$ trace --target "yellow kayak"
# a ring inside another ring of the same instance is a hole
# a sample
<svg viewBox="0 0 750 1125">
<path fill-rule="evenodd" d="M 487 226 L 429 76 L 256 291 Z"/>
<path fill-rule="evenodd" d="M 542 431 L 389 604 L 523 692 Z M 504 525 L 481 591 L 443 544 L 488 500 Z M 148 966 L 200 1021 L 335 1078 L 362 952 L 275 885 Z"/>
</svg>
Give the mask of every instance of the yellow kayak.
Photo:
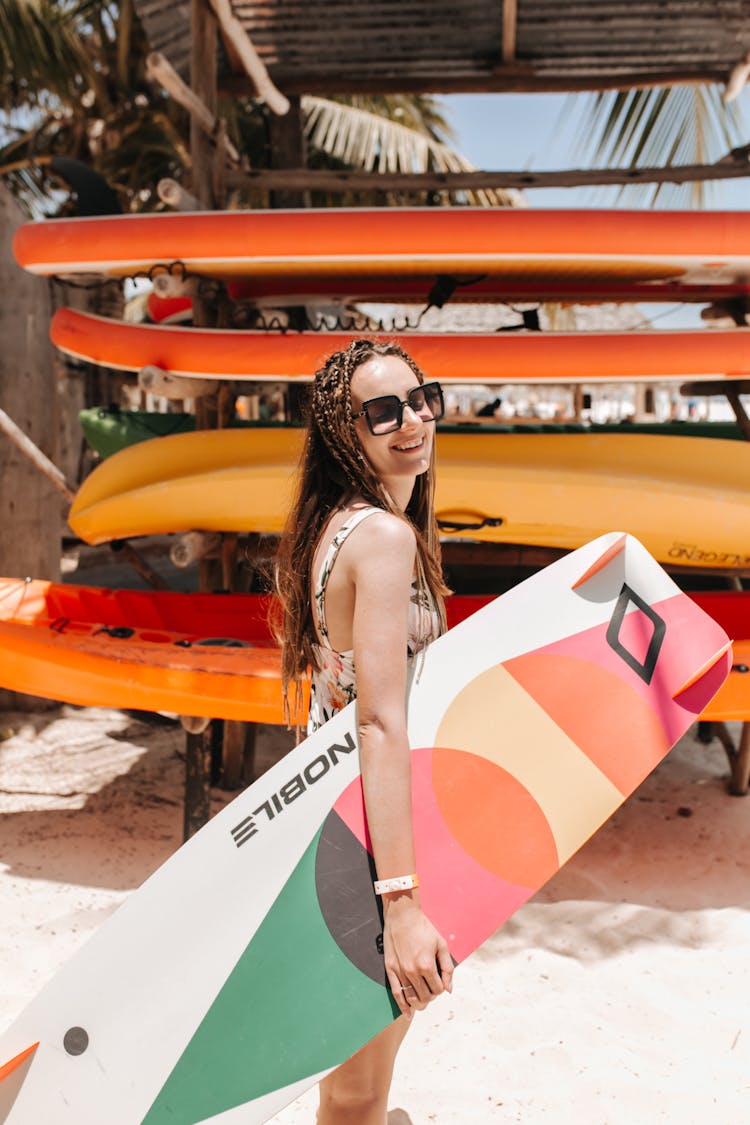
<svg viewBox="0 0 750 1125">
<path fill-rule="evenodd" d="M 443 432 L 437 436 L 438 464 L 437 512 L 444 535 L 486 541 L 573 549 L 614 527 L 636 535 L 658 560 L 674 565 L 733 569 L 750 566 L 750 443 L 704 438 L 684 442 L 672 436 L 629 434 L 508 434 Z M 291 498 L 292 482 L 301 447 L 302 431 L 294 429 L 193 432 L 153 440 L 124 450 L 100 465 L 82 485 L 68 517 L 72 530 L 91 544 L 140 535 L 203 530 L 275 533 L 281 529 Z"/>
</svg>

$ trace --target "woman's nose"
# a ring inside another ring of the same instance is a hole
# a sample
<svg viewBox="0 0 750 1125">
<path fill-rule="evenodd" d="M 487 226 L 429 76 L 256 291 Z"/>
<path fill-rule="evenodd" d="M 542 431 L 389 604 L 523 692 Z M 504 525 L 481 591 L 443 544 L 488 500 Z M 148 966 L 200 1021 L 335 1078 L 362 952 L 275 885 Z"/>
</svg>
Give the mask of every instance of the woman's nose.
<svg viewBox="0 0 750 1125">
<path fill-rule="evenodd" d="M 403 407 L 401 422 L 402 428 L 405 423 L 412 424 L 416 421 L 418 423 L 422 420 L 418 412 L 407 402 Z M 409 412 L 409 416 L 407 419 L 407 410 Z"/>
</svg>

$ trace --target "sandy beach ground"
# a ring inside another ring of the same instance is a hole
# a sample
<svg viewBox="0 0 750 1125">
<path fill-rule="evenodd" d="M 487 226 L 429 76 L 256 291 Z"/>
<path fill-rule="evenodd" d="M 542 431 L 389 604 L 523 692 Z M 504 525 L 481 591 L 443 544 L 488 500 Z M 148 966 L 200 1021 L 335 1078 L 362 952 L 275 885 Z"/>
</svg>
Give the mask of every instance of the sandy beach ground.
<svg viewBox="0 0 750 1125">
<path fill-rule="evenodd" d="M 415 1125 L 520 1122 L 530 1125 L 678 1125 L 746 1125 L 750 1120 L 750 799 L 727 796 L 725 758 L 717 743 L 701 746 L 690 732 L 632 798 L 551 882 L 456 973 L 455 990 L 416 1018 L 399 1060 L 391 1104 L 407 1108 Z M 46 713 L 0 713 L 0 1032 L 5 1028 L 52 974 L 181 841 L 184 736 L 178 727 L 155 726 L 117 711 L 62 707 Z M 316 1101 L 314 1089 L 273 1119 L 281 1125 L 313 1123 Z M 279 752 L 281 735 L 267 730 L 259 740 L 259 760 L 268 765 Z M 216 791 L 217 809 L 229 798 Z"/>
</svg>

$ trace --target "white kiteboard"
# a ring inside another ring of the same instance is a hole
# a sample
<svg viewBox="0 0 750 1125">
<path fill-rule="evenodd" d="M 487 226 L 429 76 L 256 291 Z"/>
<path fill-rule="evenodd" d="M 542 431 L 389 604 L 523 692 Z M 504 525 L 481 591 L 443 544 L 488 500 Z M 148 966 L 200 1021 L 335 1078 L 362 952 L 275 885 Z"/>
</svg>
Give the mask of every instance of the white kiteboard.
<svg viewBox="0 0 750 1125">
<path fill-rule="evenodd" d="M 375 1035 L 398 1014 L 384 976 L 381 921 L 365 820 L 357 750 L 356 704 L 352 704 L 266 773 L 162 866 L 49 983 L 0 1040 L 0 1121 L 13 1125 L 246 1125 L 264 1121 Z M 725 632 L 681 592 L 634 538 L 613 532 L 570 554 L 480 610 L 430 646 L 408 699 L 415 834 L 423 906 L 460 964 L 553 874 L 640 783 L 696 718 L 727 676 L 731 658 Z"/>
</svg>

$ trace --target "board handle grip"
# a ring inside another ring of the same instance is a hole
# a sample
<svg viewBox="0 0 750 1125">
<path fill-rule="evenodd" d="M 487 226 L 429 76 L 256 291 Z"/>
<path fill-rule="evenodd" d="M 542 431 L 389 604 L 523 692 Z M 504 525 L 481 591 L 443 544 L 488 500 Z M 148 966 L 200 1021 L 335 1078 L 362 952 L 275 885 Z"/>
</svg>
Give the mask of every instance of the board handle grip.
<svg viewBox="0 0 750 1125">
<path fill-rule="evenodd" d="M 579 588 L 608 565 L 624 548 L 626 544 L 627 538 L 627 534 L 623 534 L 601 554 L 576 581 L 571 587 L 574 591 Z"/>
<path fill-rule="evenodd" d="M 446 533 L 465 531 L 478 531 L 485 528 L 500 527 L 504 522 L 504 518 L 497 516 L 489 516 L 479 512 L 462 509 L 436 513 L 437 522 L 439 530 Z"/>
<path fill-rule="evenodd" d="M 725 644 L 682 684 L 676 691 L 672 693 L 672 700 L 676 700 L 704 677 L 726 654 L 732 647 L 732 641 L 728 640 Z"/>
</svg>

